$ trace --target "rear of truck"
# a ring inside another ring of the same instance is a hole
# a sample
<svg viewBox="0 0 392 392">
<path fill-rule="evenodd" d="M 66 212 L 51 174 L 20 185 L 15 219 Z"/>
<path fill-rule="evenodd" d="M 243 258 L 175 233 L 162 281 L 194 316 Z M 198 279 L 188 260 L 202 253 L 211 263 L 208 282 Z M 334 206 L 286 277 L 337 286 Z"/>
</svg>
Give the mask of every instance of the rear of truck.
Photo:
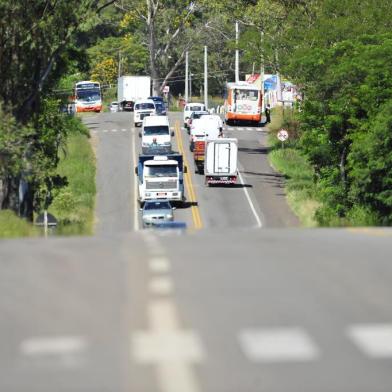
<svg viewBox="0 0 392 392">
<path fill-rule="evenodd" d="M 236 184 L 238 173 L 237 165 L 238 153 L 238 140 L 234 138 L 218 138 L 220 139 L 208 140 L 206 141 L 205 154 L 205 166 L 204 164 L 205 184 L 209 185 L 219 184 L 224 185 L 231 185 Z"/>
</svg>

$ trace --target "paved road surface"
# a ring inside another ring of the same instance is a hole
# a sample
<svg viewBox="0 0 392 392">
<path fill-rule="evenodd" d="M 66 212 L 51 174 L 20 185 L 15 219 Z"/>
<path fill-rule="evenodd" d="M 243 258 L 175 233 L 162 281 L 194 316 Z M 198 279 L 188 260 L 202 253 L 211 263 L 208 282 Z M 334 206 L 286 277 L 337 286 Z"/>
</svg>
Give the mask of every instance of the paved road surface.
<svg viewBox="0 0 392 392">
<path fill-rule="evenodd" d="M 392 306 L 391 230 L 352 232 L 345 230 L 242 229 L 234 231 L 223 230 L 202 230 L 188 235 L 162 234 L 144 231 L 85 239 L 69 238 L 48 240 L 2 241 L 0 251 L 0 308 L 2 316 L 0 331 L 0 391 L 47 391 L 222 392 L 280 392 L 293 391 L 390 392 L 392 387 Z"/>
<path fill-rule="evenodd" d="M 192 155 L 189 150 L 189 136 L 182 127 L 182 113 L 170 113 L 171 128 L 175 131 L 174 149 L 184 154 L 188 169 L 189 185 L 186 190 L 188 200 L 193 201 L 195 206 L 177 210 L 175 214 L 176 220 L 186 221 L 189 227 L 215 228 L 286 227 L 298 226 L 298 221 L 287 205 L 283 187 L 284 183 L 282 177 L 271 169 L 266 156 L 266 130 L 262 128 L 243 128 L 230 127 L 225 130 L 225 135 L 239 138 L 239 156 L 240 180 L 236 187 L 205 187 L 204 177 L 195 173 Z M 92 137 L 96 140 L 98 161 L 97 178 L 98 195 L 97 200 L 97 234 L 121 232 L 132 230 L 140 226 L 140 214 L 135 203 L 136 195 L 135 177 L 133 168 L 141 149 L 138 134 L 141 129 L 133 127 L 132 113 L 103 113 L 105 114 L 85 116 L 85 122 L 91 130 Z M 199 217 L 200 223 L 195 221 L 195 217 Z"/>
<path fill-rule="evenodd" d="M 354 230 L 303 230 L 286 227 L 298 225 L 285 203 L 281 179 L 269 168 L 265 154 L 265 133 L 263 129 L 228 129 L 226 133 L 239 138 L 241 175 L 246 186 L 231 188 L 205 188 L 202 177 L 189 170 L 187 194 L 196 201 L 193 207 L 175 210 L 177 219 L 186 221 L 191 229 L 184 233 L 134 230 L 141 225 L 136 201 L 133 167 L 140 145 L 128 112 L 87 116 L 98 158 L 97 236 L 90 238 L 59 238 L 0 241 L 0 391 L 11 392 L 239 392 L 390 392 L 392 388 L 392 267 L 391 263 L 392 229 Z M 185 154 L 188 166 L 192 169 L 191 156 L 187 148 L 187 135 L 180 127 L 179 114 L 170 117 L 177 134 L 175 148 Z M 201 230 L 191 230 L 200 223 Z"/>
</svg>

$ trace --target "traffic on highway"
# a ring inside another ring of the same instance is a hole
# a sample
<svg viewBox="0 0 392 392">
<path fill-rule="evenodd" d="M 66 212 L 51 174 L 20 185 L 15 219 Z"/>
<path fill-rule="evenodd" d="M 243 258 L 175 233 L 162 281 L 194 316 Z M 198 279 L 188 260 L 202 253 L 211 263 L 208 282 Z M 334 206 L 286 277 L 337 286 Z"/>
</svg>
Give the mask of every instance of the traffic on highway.
<svg viewBox="0 0 392 392">
<path fill-rule="evenodd" d="M 0 1 L 0 392 L 392 392 L 392 9 L 390 0 L 323 0 L 301 1 L 274 0 L 232 1 L 89 0 Z"/>
</svg>

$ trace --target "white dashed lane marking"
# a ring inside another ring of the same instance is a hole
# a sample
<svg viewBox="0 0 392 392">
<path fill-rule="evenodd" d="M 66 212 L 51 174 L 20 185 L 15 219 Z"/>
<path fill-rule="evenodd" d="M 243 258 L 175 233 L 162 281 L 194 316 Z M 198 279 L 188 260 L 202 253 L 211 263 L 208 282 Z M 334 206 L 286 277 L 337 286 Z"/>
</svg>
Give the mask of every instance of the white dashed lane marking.
<svg viewBox="0 0 392 392">
<path fill-rule="evenodd" d="M 149 265 L 151 272 L 156 273 L 165 273 L 169 272 L 170 268 L 170 263 L 168 259 L 164 257 L 154 257 L 149 261 Z"/>
<path fill-rule="evenodd" d="M 362 325 L 354 325 L 348 328 L 347 335 L 358 348 L 366 355 L 372 358 L 392 358 L 392 324 L 364 324 Z"/>
<path fill-rule="evenodd" d="M 202 344 L 198 335 L 194 331 L 181 330 L 179 324 L 178 315 L 175 306 L 171 300 L 155 300 L 149 304 L 148 309 L 149 331 L 140 331 L 133 334 L 131 341 L 131 351 L 133 360 L 140 365 L 155 365 L 159 387 L 162 392 L 196 392 L 200 391 L 196 377 L 191 366 L 193 364 L 202 362 L 205 356 Z"/>
<path fill-rule="evenodd" d="M 275 328 L 271 329 L 251 329 L 243 330 L 239 336 L 239 342 L 242 350 L 245 355 L 250 361 L 255 362 L 275 363 L 280 362 L 291 362 L 296 361 L 300 362 L 316 360 L 320 355 L 319 350 L 315 344 L 305 331 L 299 328 Z"/>
<path fill-rule="evenodd" d="M 160 277 L 152 277 L 149 283 L 149 290 L 152 294 L 159 295 L 168 295 L 172 293 L 173 289 L 173 283 L 170 277 L 162 276 Z"/>
<path fill-rule="evenodd" d="M 85 351 L 87 347 L 87 343 L 84 338 L 75 336 L 59 336 L 57 337 L 35 337 L 22 341 L 20 345 L 20 351 L 24 356 L 31 357 L 54 356 L 62 356 L 80 354 Z"/>
</svg>

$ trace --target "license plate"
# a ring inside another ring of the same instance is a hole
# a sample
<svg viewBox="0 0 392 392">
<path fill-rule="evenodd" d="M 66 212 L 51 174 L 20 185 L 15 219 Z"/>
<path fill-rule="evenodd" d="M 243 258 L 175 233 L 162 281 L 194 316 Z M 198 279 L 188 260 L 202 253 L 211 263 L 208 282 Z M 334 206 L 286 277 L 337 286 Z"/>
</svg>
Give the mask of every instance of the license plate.
<svg viewBox="0 0 392 392">
<path fill-rule="evenodd" d="M 166 193 L 160 192 L 162 193 L 157 193 L 158 198 L 159 197 L 162 196 L 166 196 Z"/>
</svg>

